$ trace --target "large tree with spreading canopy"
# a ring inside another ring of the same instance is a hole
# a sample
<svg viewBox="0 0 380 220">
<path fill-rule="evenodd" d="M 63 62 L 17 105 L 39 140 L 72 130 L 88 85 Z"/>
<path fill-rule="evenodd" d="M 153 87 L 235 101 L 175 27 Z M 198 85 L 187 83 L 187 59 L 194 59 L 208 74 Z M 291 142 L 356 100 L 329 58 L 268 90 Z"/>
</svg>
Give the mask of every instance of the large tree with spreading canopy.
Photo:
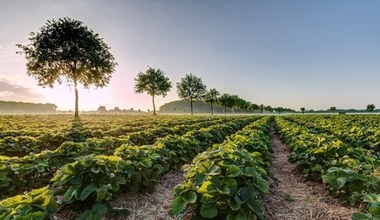
<svg viewBox="0 0 380 220">
<path fill-rule="evenodd" d="M 135 85 L 135 92 L 137 93 L 141 93 L 146 92 L 152 97 L 153 109 L 153 115 L 156 115 L 155 99 L 155 96 L 163 95 L 161 96 L 165 97 L 170 90 L 172 86 L 172 84 L 169 79 L 162 70 L 149 67 L 148 68 L 145 72 L 139 72 L 136 79 L 135 80 L 136 84 Z"/>
<path fill-rule="evenodd" d="M 207 92 L 206 86 L 202 81 L 202 79 L 192 74 L 186 74 L 185 77 L 181 78 L 181 81 L 177 83 L 177 93 L 180 98 L 186 101 L 190 102 L 191 111 L 191 115 L 193 115 L 193 102 L 203 100 Z"/>
<path fill-rule="evenodd" d="M 32 32 L 27 45 L 17 44 L 17 46 L 23 50 L 18 53 L 24 53 L 27 60 L 27 75 L 35 77 L 38 81 L 38 85 L 45 87 L 48 86 L 52 88 L 57 81 L 60 85 L 64 80 L 69 86 L 73 86 L 75 91 L 75 117 L 79 117 L 78 102 L 78 84 L 82 84 L 87 90 L 90 86 L 103 87 L 108 84 L 117 64 L 113 56 L 109 51 L 110 47 L 95 33 L 80 21 L 68 18 L 53 20 L 49 20 L 37 33 Z"/>
</svg>

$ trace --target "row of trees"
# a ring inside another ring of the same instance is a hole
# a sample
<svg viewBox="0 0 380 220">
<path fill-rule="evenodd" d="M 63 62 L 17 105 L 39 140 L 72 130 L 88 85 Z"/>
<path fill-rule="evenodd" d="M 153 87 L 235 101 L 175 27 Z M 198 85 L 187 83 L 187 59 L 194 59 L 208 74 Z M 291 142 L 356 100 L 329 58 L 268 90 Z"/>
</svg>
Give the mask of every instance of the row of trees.
<svg viewBox="0 0 380 220">
<path fill-rule="evenodd" d="M 36 78 L 40 86 L 47 86 L 52 87 L 57 82 L 60 84 L 65 81 L 70 86 L 74 86 L 75 96 L 75 117 L 79 117 L 78 102 L 79 97 L 77 88 L 78 84 L 82 84 L 85 88 L 89 88 L 90 86 L 103 87 L 108 84 L 117 64 L 113 56 L 110 52 L 110 48 L 97 33 L 95 33 L 80 21 L 68 18 L 64 18 L 57 20 L 48 20 L 45 26 L 41 27 L 39 32 L 32 32 L 28 44 L 16 44 L 21 50 L 16 53 L 24 54 L 27 61 L 27 74 Z M 193 101 L 205 101 L 210 103 L 212 114 L 214 104 L 218 103 L 227 108 L 246 110 L 254 110 L 258 109 L 262 111 L 267 110 L 271 111 L 275 110 L 269 106 L 257 105 L 249 102 L 235 95 L 225 94 L 220 95 L 219 91 L 215 89 L 207 90 L 205 85 L 200 78 L 192 74 L 188 74 L 176 84 L 178 96 L 183 100 L 190 102 L 192 115 L 193 113 Z M 163 71 L 149 67 L 145 72 L 139 72 L 136 79 L 135 92 L 138 93 L 146 92 L 152 97 L 153 107 L 153 114 L 156 114 L 155 97 L 161 95 L 165 97 L 172 87 L 172 84 Z M 279 112 L 285 109 L 280 107 L 277 110 Z"/>
<path fill-rule="evenodd" d="M 10 113 L 14 114 L 25 113 L 32 113 L 39 114 L 54 113 L 58 107 L 54 104 L 46 103 L 47 104 L 37 103 L 28 103 L 22 102 L 4 101 L 0 101 L 0 113 Z"/>
<path fill-rule="evenodd" d="M 250 111 L 259 110 L 262 112 L 265 110 L 270 111 L 278 111 L 287 110 L 284 108 L 273 108 L 269 106 L 258 105 L 245 100 L 236 95 L 231 95 L 226 93 L 222 94 L 216 89 L 214 88 L 207 90 L 207 86 L 203 83 L 202 79 L 190 73 L 185 75 L 176 85 L 179 98 L 190 103 L 190 110 L 193 115 L 193 103 L 197 101 L 203 101 L 210 104 L 211 115 L 214 113 L 214 105 L 217 103 L 224 107 L 224 112 L 226 113 L 228 107 L 234 110 Z M 155 98 L 157 96 L 161 96 L 165 97 L 172 87 L 173 86 L 169 79 L 161 69 L 155 69 L 149 66 L 145 72 L 139 72 L 135 80 L 135 93 L 141 93 L 145 92 L 152 97 L 153 109 L 153 115 L 156 115 Z"/>
<path fill-rule="evenodd" d="M 373 112 L 375 109 L 376 108 L 374 104 L 368 104 L 366 107 L 366 111 L 369 112 Z M 337 108 L 333 106 L 331 107 L 326 111 L 329 112 L 335 113 L 337 110 Z M 306 109 L 304 108 L 306 107 L 301 107 L 300 110 L 302 114 L 304 113 Z"/>
</svg>

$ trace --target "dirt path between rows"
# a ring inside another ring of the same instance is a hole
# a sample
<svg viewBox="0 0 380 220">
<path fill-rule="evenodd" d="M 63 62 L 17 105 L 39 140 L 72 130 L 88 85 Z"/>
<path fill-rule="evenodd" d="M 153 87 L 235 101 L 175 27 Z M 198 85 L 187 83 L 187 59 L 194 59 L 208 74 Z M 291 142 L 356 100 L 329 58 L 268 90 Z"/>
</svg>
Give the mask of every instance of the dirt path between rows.
<svg viewBox="0 0 380 220">
<path fill-rule="evenodd" d="M 272 125 L 271 130 L 271 140 L 274 158 L 271 169 L 272 176 L 270 178 L 270 192 L 264 199 L 265 210 L 268 220 L 336 220 L 351 219 L 352 213 L 356 211 L 354 208 L 349 207 L 345 207 L 337 203 L 336 199 L 332 198 L 327 190 L 322 183 L 318 183 L 310 181 L 306 182 L 305 180 L 296 169 L 296 164 L 292 164 L 287 161 L 291 150 L 283 143 L 275 132 Z"/>
</svg>

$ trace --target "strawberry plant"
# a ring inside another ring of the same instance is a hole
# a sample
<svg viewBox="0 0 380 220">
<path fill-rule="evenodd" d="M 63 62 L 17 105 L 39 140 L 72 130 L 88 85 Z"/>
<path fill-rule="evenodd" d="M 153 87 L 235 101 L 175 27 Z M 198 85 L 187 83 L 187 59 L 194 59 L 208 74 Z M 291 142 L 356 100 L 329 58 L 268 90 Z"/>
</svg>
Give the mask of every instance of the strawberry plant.
<svg viewBox="0 0 380 220">
<path fill-rule="evenodd" d="M 266 180 L 268 174 L 266 170 L 269 168 L 269 164 L 265 163 L 262 156 L 268 152 L 269 138 L 258 138 L 264 141 L 260 143 L 262 148 L 258 147 L 251 153 L 241 147 L 250 147 L 258 142 L 253 133 L 262 131 L 254 130 L 254 126 L 248 126 L 237 134 L 233 135 L 221 145 L 217 145 L 209 148 L 204 152 L 195 157 L 191 165 L 184 168 L 185 170 L 185 180 L 175 188 L 174 193 L 175 197 L 172 203 L 172 207 L 170 214 L 177 217 L 177 219 L 182 219 L 186 211 L 190 206 L 194 211 L 193 219 L 264 219 L 263 208 L 261 202 L 261 198 L 263 194 L 268 192 L 269 186 Z M 257 121 L 252 124 L 259 124 L 263 125 L 269 122 L 268 118 Z M 259 133 L 262 135 L 268 135 L 264 133 Z M 242 135 L 243 132 L 246 136 Z"/>
<path fill-rule="evenodd" d="M 46 187 L 34 190 L 30 192 L 23 195 L 19 195 L 12 197 L 6 199 L 0 202 L 0 219 L 10 220 L 23 219 L 43 220 L 50 215 L 56 212 L 58 205 L 55 200 L 53 196 L 53 192 Z"/>
</svg>

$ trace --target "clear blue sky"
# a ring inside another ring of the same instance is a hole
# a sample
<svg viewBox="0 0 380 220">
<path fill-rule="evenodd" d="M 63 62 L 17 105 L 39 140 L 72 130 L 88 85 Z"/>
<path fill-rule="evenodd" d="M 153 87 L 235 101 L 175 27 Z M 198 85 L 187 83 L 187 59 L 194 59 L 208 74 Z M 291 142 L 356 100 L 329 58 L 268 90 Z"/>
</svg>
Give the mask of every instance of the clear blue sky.
<svg viewBox="0 0 380 220">
<path fill-rule="evenodd" d="M 326 109 L 330 107 L 363 109 L 368 104 L 372 103 L 380 108 L 380 1 L 323 0 L 314 1 L 300 0 L 192 0 L 149 0 L 129 1 L 117 0 L 70 0 L 66 1 L 50 0 L 2 0 L 0 4 L 0 100 L 12 100 L 56 103 L 60 109 L 74 109 L 74 91 L 65 85 L 57 86 L 53 89 L 38 87 L 35 79 L 26 75 L 25 58 L 21 55 L 16 55 L 16 43 L 26 43 L 30 32 L 36 32 L 48 19 L 67 17 L 81 20 L 90 28 L 101 35 L 109 45 L 119 65 L 109 85 L 102 89 L 80 90 L 79 98 L 80 110 L 96 109 L 100 105 L 106 105 L 108 109 L 117 106 L 121 108 L 151 109 L 151 98 L 145 94 L 134 94 L 134 79 L 139 71 L 144 71 L 147 65 L 164 70 L 174 85 L 167 97 L 157 99 L 158 105 L 177 99 L 175 84 L 187 73 L 192 73 L 202 78 L 208 88 L 215 88 L 224 93 L 236 94 L 247 100 L 260 104 L 293 108 L 297 110 L 301 107 L 308 109 Z"/>
</svg>

